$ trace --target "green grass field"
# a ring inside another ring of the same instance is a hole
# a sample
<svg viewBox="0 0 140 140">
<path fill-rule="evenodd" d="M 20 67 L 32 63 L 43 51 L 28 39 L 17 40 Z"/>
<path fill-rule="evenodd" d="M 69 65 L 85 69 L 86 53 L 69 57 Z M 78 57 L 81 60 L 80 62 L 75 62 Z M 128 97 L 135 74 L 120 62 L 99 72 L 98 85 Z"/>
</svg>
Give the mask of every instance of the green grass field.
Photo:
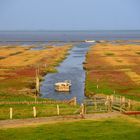
<svg viewBox="0 0 140 140">
<path fill-rule="evenodd" d="M 139 140 L 140 138 L 140 125 L 138 120 L 125 117 L 127 118 L 119 118 L 99 120 L 86 120 L 74 122 L 66 122 L 53 124 L 43 125 L 25 128 L 14 128 L 4 129 L 0 129 L 0 139 L 3 140 L 52 140 Z"/>
<path fill-rule="evenodd" d="M 29 105 L 23 104 L 19 104 L 21 105 L 0 105 L 0 120 L 1 120 L 9 119 L 9 108 L 12 107 L 13 109 L 13 119 L 18 119 L 29 118 L 33 118 L 33 106 L 35 106 L 37 111 L 37 117 L 42 117 L 57 116 L 57 105 L 55 104 L 33 104 Z M 73 106 L 61 103 L 62 104 L 59 104 L 60 111 L 60 115 L 73 115 L 79 113 L 78 111 L 80 107 L 77 105 L 78 106 Z"/>
<path fill-rule="evenodd" d="M 86 88 L 86 93 L 84 94 L 88 97 L 93 94 L 101 94 L 101 93 L 106 95 L 110 95 L 114 94 L 114 89 L 104 80 L 103 80 L 98 83 L 97 82 L 96 80 L 92 81 L 91 80 L 87 78 L 86 81 L 86 86 L 85 84 Z M 128 90 L 130 91 L 133 93 L 137 93 L 136 95 L 133 95 L 133 96 L 130 94 L 131 95 L 127 94 L 121 94 L 121 92 L 117 91 L 120 90 L 127 90 L 127 88 L 130 88 L 127 86 L 122 87 L 116 86 L 115 86 L 112 84 L 117 90 L 116 90 L 115 90 L 117 95 L 125 96 L 126 98 L 131 99 L 136 101 L 140 101 L 140 97 L 139 99 L 137 96 L 138 93 L 139 94 L 140 90 L 140 87 L 137 87 L 139 88 Z M 98 88 L 97 90 L 97 86 L 98 84 Z"/>
</svg>

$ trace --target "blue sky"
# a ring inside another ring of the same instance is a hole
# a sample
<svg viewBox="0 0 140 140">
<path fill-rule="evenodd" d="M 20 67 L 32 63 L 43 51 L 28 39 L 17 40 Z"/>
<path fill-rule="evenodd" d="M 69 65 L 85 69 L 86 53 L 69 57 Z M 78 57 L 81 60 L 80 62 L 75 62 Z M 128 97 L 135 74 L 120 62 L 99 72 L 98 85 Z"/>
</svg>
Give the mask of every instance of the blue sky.
<svg viewBox="0 0 140 140">
<path fill-rule="evenodd" d="M 0 0 L 0 30 L 103 30 L 101 29 L 108 30 L 118 30 L 125 29 L 123 30 L 136 29 L 140 29 L 140 0 Z"/>
</svg>

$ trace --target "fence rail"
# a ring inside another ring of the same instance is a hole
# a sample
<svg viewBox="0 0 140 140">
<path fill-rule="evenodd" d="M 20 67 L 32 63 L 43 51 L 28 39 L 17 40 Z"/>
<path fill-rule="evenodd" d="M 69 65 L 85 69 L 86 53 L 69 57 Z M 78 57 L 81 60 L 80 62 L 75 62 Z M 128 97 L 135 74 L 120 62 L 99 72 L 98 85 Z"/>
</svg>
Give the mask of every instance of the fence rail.
<svg viewBox="0 0 140 140">
<path fill-rule="evenodd" d="M 65 104 L 76 105 L 77 103 L 76 99 L 77 101 L 76 97 L 73 98 L 69 100 L 57 101 L 46 100 L 48 101 L 13 101 L 15 102 L 11 101 L 12 102 L 8 101 L 2 101 L 1 100 L 0 105 L 13 105 L 26 104 L 58 104 L 63 103 Z"/>
<path fill-rule="evenodd" d="M 82 106 L 77 105 L 76 97 L 72 98 L 71 100 L 57 101 L 34 101 L 14 102 L 0 102 L 0 105 L 7 105 L 0 108 L 0 119 L 26 118 L 39 117 L 45 117 L 49 116 L 64 115 L 62 116 L 69 115 L 80 114 L 81 117 L 84 118 L 84 114 L 94 113 L 98 112 L 102 113 L 103 112 L 111 112 L 115 110 L 127 115 L 139 115 L 140 113 L 140 111 L 131 111 L 132 103 L 132 101 L 121 96 L 108 95 L 103 98 L 96 97 L 92 99 L 87 99 L 80 105 Z"/>
<path fill-rule="evenodd" d="M 0 120 L 7 119 L 16 119 L 31 118 L 42 117 L 57 116 L 62 115 L 60 116 L 74 115 L 79 114 L 81 117 L 84 111 L 83 106 L 84 105 L 78 106 L 80 105 L 75 106 L 59 104 L 55 104 L 57 105 L 49 105 L 51 106 L 47 105 L 48 106 L 44 105 L 39 106 L 37 105 L 33 105 L 27 106 L 29 105 L 25 106 L 23 104 L 22 108 L 21 106 L 8 106 L 5 108 L 6 107 L 0 108 Z"/>
<path fill-rule="evenodd" d="M 85 110 L 86 114 L 88 112 L 101 112 L 105 111 L 106 112 L 110 111 L 110 112 L 114 110 L 122 112 L 130 110 L 132 105 L 131 103 L 132 101 L 128 99 L 125 98 L 125 97 L 114 95 L 109 95 L 102 97 L 96 96 L 91 99 L 89 99 L 85 100 L 84 104 L 85 106 Z"/>
</svg>

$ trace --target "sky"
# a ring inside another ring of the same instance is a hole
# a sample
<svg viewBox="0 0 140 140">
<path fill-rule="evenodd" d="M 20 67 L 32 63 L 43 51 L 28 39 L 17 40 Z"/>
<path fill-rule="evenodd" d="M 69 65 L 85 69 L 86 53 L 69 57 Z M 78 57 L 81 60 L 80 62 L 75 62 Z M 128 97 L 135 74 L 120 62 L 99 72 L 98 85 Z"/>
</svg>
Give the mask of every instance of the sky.
<svg viewBox="0 0 140 140">
<path fill-rule="evenodd" d="M 140 29 L 140 0 L 0 0 L 0 30 L 135 30 Z"/>
</svg>

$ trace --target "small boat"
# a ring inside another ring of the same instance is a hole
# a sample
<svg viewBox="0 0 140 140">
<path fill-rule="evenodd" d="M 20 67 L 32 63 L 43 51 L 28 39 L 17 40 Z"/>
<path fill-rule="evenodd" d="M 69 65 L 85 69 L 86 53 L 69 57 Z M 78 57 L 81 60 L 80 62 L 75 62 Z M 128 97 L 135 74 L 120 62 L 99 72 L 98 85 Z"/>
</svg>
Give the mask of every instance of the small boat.
<svg viewBox="0 0 140 140">
<path fill-rule="evenodd" d="M 97 41 L 94 40 L 85 40 L 86 43 L 93 43 Z"/>
<path fill-rule="evenodd" d="M 55 86 L 55 90 L 61 92 L 70 92 L 71 85 L 71 81 L 65 80 L 67 81 L 61 82 L 54 83 L 56 84 L 53 86 Z"/>
</svg>

